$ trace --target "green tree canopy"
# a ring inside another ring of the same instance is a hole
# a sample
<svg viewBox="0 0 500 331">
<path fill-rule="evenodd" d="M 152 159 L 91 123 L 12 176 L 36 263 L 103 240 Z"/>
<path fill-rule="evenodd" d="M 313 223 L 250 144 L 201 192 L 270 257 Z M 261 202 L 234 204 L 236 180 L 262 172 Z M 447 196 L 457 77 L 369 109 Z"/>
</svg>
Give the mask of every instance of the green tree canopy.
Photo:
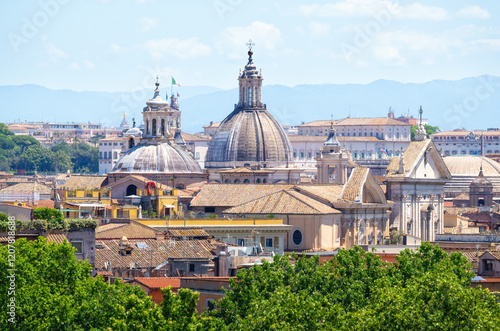
<svg viewBox="0 0 500 331">
<path fill-rule="evenodd" d="M 348 250 L 340 250 L 336 258 L 321 265 L 317 257 L 309 258 L 293 256 L 276 256 L 273 263 L 264 262 L 262 266 L 256 266 L 248 270 L 241 270 L 238 274 L 238 281 L 231 281 L 232 288 L 209 315 L 223 320 L 225 325 L 232 330 L 410 330 L 494 330 L 500 324 L 500 306 L 488 290 L 470 288 L 470 280 L 473 275 L 470 271 L 470 265 L 463 255 L 455 253 L 450 255 L 428 243 L 424 243 L 416 252 L 406 250 L 397 257 L 398 264 L 383 263 L 378 256 L 363 251 L 358 247 Z M 295 267 L 290 262 L 290 257 L 296 260 Z"/>
</svg>

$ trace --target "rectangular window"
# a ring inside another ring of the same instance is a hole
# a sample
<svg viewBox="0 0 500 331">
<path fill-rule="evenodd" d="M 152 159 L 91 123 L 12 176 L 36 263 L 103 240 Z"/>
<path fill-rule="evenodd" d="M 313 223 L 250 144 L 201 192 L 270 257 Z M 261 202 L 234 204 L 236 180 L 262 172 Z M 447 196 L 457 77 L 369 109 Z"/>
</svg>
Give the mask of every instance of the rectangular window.
<svg viewBox="0 0 500 331">
<path fill-rule="evenodd" d="M 189 272 L 195 272 L 195 264 L 191 264 L 193 263 L 189 264 Z"/>
<path fill-rule="evenodd" d="M 206 299 L 206 309 L 209 311 L 213 310 L 214 308 L 215 310 L 215 302 L 217 302 L 213 299 Z"/>
<path fill-rule="evenodd" d="M 237 244 L 240 246 L 245 246 L 245 239 L 242 239 L 238 238 L 237 240 Z"/>
<path fill-rule="evenodd" d="M 83 242 L 79 241 L 73 241 L 75 242 L 71 242 L 71 245 L 76 249 L 75 254 L 83 254 Z"/>
<path fill-rule="evenodd" d="M 115 152 L 117 151 L 113 152 L 113 159 L 117 159 L 117 152 Z"/>
<path fill-rule="evenodd" d="M 297 152 L 293 152 L 293 157 L 296 158 L 297 158 Z"/>
<path fill-rule="evenodd" d="M 301 152 L 300 154 L 300 158 L 303 159 L 305 155 L 304 152 Z"/>
<path fill-rule="evenodd" d="M 274 246 L 273 242 L 273 238 L 266 238 L 265 243 L 265 247 L 268 248 L 273 248 Z"/>
</svg>

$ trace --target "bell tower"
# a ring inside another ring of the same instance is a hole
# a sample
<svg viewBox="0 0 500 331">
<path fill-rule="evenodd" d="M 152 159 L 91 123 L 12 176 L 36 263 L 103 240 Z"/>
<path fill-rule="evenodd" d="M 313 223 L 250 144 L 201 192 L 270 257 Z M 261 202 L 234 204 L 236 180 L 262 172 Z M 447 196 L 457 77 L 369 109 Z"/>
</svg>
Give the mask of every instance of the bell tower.
<svg viewBox="0 0 500 331">
<path fill-rule="evenodd" d="M 336 132 L 332 121 L 330 128 L 328 137 L 323 145 L 323 149 L 316 160 L 317 162 L 317 181 L 321 184 L 330 184 L 330 175 L 332 168 L 335 179 L 333 183 L 335 184 L 342 185 L 346 183 L 348 178 L 347 177 L 349 157 L 347 152 L 342 148 L 336 136 Z"/>
<path fill-rule="evenodd" d="M 155 84 L 156 88 L 152 99 L 146 102 L 146 107 L 143 108 L 143 118 L 145 129 L 142 138 L 145 139 L 155 139 L 160 141 L 169 140 L 173 138 L 170 128 L 170 120 L 173 112 L 167 101 L 160 96 L 158 77 Z"/>
</svg>

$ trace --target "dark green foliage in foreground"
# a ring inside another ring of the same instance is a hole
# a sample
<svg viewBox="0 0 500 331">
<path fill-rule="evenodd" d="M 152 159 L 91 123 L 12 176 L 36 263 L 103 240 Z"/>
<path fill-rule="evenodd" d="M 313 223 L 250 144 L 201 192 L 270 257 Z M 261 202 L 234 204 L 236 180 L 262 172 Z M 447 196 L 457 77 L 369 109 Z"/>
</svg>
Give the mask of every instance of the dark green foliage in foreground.
<svg viewBox="0 0 500 331">
<path fill-rule="evenodd" d="M 417 252 L 406 250 L 399 255 L 397 264 L 386 265 L 379 258 L 356 247 L 350 250 L 341 250 L 337 258 L 320 265 L 317 258 L 302 258 L 297 260 L 295 267 L 291 265 L 288 256 L 276 256 L 274 263 L 241 271 L 238 275 L 239 282 L 232 282 L 232 289 L 219 304 L 219 310 L 211 312 L 212 316 L 223 320 L 229 329 L 236 330 L 403 330 L 496 330 L 500 324 L 500 306 L 489 291 L 470 287 L 471 272 L 469 262 L 460 254 L 449 255 L 425 242 Z"/>
<path fill-rule="evenodd" d="M 15 243 L 16 255 L 16 324 L 9 323 L 6 312 L 0 313 L 0 329 L 5 330 L 402 330 L 497 330 L 500 323 L 500 306 L 489 291 L 470 287 L 471 272 L 467 260 L 460 254 L 447 255 L 441 250 L 426 243 L 416 252 L 407 250 L 399 255 L 397 264 L 386 264 L 373 254 L 362 251 L 359 247 L 340 251 L 336 259 L 319 265 L 318 258 L 276 256 L 273 264 L 268 263 L 238 272 L 238 281 L 232 281 L 232 288 L 220 302 L 217 310 L 198 316 L 195 311 L 198 294 L 184 288 L 174 295 L 169 288 L 163 289 L 164 301 L 161 306 L 156 305 L 140 288 L 119 283 L 111 285 L 89 276 L 91 266 L 75 259 L 73 246 L 66 244 L 47 243 L 43 238 L 36 241 L 19 240 Z M 0 302 L 8 303 L 9 274 L 8 247 L 3 245 L 0 249 Z M 295 261 L 295 267 L 290 262 L 290 257 Z"/>
</svg>

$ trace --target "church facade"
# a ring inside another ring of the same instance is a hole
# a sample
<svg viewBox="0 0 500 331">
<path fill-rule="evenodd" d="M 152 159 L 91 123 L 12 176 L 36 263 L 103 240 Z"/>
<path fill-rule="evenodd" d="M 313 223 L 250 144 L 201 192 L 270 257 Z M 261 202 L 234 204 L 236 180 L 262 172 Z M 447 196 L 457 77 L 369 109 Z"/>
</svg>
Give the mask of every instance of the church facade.
<svg viewBox="0 0 500 331">
<path fill-rule="evenodd" d="M 434 241 L 436 233 L 444 233 L 444 185 L 451 179 L 451 175 L 437 148 L 431 140 L 425 138 L 425 130 L 421 124 L 417 131 L 415 141 L 411 142 L 402 155 L 398 157 L 394 157 L 388 167 L 386 176 L 387 186 L 386 194 L 388 199 L 394 202 L 390 219 L 391 225 L 406 234 L 424 241 Z"/>
</svg>

